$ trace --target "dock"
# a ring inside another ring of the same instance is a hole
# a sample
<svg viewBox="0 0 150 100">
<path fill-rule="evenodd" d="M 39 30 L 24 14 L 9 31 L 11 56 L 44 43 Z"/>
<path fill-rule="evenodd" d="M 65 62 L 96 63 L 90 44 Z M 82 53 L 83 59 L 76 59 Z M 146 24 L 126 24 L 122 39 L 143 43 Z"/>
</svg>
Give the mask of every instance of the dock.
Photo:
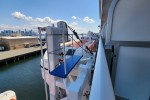
<svg viewBox="0 0 150 100">
<path fill-rule="evenodd" d="M 39 47 L 36 47 L 24 48 L 13 50 L 6 51 L 0 52 L 0 62 L 4 62 L 7 66 L 8 62 L 9 60 L 10 62 L 10 60 L 14 62 L 19 61 L 22 57 L 24 59 L 28 56 L 32 56 L 34 54 L 40 54 L 41 53 L 41 49 L 40 45 Z M 43 46 L 43 48 L 42 46 L 43 50 L 46 50 L 46 46 Z"/>
</svg>

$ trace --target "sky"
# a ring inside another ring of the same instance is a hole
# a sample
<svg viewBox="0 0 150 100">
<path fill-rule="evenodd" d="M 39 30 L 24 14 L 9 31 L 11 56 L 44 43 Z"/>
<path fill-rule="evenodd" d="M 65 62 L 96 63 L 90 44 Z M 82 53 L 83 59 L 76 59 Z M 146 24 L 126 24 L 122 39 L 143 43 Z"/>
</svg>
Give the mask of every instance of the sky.
<svg viewBox="0 0 150 100">
<path fill-rule="evenodd" d="M 99 0 L 0 0 L 0 30 L 4 30 L 8 29 L 13 30 L 22 30 L 26 29 L 29 30 L 31 29 L 36 31 L 38 26 L 43 27 L 50 26 L 53 24 L 57 25 L 55 24 L 59 21 L 64 21 L 70 26 L 78 32 L 81 33 L 87 33 L 88 31 L 99 32 L 98 24 L 99 25 L 100 24 L 99 13 Z"/>
</svg>

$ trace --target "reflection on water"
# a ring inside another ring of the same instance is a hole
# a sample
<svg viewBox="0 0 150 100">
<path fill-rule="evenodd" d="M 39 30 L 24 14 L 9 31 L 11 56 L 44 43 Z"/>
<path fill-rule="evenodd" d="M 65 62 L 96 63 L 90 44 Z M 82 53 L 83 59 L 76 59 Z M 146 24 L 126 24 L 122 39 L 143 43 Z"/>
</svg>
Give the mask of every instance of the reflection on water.
<svg viewBox="0 0 150 100">
<path fill-rule="evenodd" d="M 29 58 L 25 60 L 23 60 L 14 64 L 11 64 L 7 66 L 4 66 L 0 65 L 0 93 L 5 91 L 7 90 L 11 90 L 15 91 L 17 96 L 17 100 L 45 100 L 45 97 L 44 84 L 43 80 L 41 76 L 40 65 L 40 56 L 36 56 L 36 57 Z"/>
</svg>

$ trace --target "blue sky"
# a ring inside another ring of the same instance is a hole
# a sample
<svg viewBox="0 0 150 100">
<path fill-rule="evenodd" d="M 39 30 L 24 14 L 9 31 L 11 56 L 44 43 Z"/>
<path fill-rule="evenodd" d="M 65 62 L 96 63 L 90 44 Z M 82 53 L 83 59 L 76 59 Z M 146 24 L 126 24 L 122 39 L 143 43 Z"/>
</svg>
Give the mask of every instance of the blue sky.
<svg viewBox="0 0 150 100">
<path fill-rule="evenodd" d="M 47 26 L 52 24 L 52 23 L 56 24 L 57 21 L 62 20 L 66 21 L 68 25 L 69 25 L 74 28 L 77 32 L 84 32 L 84 33 L 90 30 L 91 31 L 98 32 L 99 30 L 98 26 L 100 22 L 99 19 L 99 0 L 0 0 L 0 30 L 9 29 L 17 30 L 20 29 L 32 29 L 36 30 L 38 26 Z"/>
</svg>

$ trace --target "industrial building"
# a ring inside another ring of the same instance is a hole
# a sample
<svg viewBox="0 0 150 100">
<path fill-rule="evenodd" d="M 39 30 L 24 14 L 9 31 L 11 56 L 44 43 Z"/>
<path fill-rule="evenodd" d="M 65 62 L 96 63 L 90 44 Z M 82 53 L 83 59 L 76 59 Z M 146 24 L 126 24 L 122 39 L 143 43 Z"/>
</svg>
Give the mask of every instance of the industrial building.
<svg viewBox="0 0 150 100">
<path fill-rule="evenodd" d="M 9 50 L 22 48 L 26 47 L 30 47 L 35 45 L 38 44 L 38 38 L 36 37 L 31 36 L 27 36 L 13 37 L 9 37 L 5 36 L 7 37 L 3 36 L 5 37 L 1 37 L 0 44 L 4 46 L 5 48 L 5 49 Z"/>
</svg>

